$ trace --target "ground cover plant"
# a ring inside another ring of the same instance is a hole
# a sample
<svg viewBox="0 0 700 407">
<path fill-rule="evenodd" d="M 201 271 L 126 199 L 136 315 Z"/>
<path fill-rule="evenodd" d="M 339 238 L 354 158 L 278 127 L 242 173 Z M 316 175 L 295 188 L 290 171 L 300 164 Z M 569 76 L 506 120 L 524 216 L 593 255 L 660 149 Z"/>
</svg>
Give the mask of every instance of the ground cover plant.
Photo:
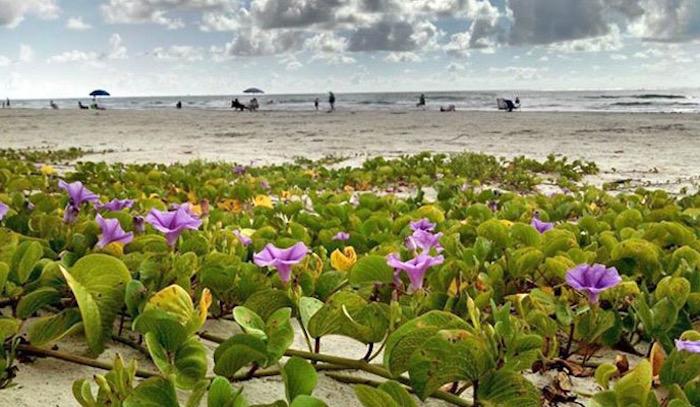
<svg viewBox="0 0 700 407">
<path fill-rule="evenodd" d="M 543 162 L 520 158 L 505 160 L 479 154 L 438 155 L 423 154 L 395 159 L 371 159 L 359 168 L 341 168 L 333 158 L 262 167 L 200 162 L 169 165 L 137 165 L 78 162 L 58 173 L 54 164 L 81 157 L 82 151 L 0 151 L 0 352 L 0 387 L 12 386 L 20 360 L 44 355 L 104 369 L 106 373 L 75 382 L 72 392 L 82 406 L 248 406 L 242 389 L 249 378 L 279 374 L 285 385 L 285 400 L 269 400 L 271 406 L 326 406 L 314 393 L 319 372 L 353 387 L 359 406 L 413 406 L 431 397 L 458 406 L 532 406 L 593 400 L 598 406 L 700 406 L 700 333 L 694 329 L 700 310 L 700 195 L 673 196 L 661 191 L 636 190 L 613 195 L 580 182 L 598 169 L 593 164 L 550 158 Z M 525 376 L 553 371 L 590 378 L 599 384 L 597 394 L 584 394 L 560 382 L 537 386 Z M 323 354 L 324 337 L 342 335 L 366 346 L 366 355 L 360 359 Z M 94 359 L 116 340 L 148 354 L 149 367 L 118 357 L 108 365 Z M 202 328 L 208 319 L 233 319 L 239 328 L 226 337 L 213 336 Z M 83 338 L 84 354 L 67 354 L 50 348 L 70 334 Z M 562 192 L 546 196 L 533 191 L 545 178 L 560 185 Z M 620 355 L 617 360 L 598 362 L 595 356 L 610 350 Z M 308 349 L 290 348 L 296 335 L 303 337 Z M 219 344 L 212 356 L 206 354 L 205 341 Z M 423 195 L 428 186 L 437 192 L 431 203 Z M 399 187 L 407 192 L 403 198 L 391 193 Z M 350 375 L 358 370 L 373 377 Z"/>
</svg>

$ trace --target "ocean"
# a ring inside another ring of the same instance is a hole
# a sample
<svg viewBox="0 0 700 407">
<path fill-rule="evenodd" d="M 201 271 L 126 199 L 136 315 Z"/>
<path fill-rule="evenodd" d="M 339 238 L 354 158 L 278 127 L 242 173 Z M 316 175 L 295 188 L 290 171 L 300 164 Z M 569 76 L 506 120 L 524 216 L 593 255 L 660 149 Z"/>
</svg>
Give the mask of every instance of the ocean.
<svg viewBox="0 0 700 407">
<path fill-rule="evenodd" d="M 523 91 L 518 93 L 493 91 L 437 92 L 425 92 L 428 109 L 438 110 L 441 106 L 455 105 L 457 110 L 487 111 L 496 109 L 496 97 L 511 98 L 520 97 L 523 110 L 532 111 L 561 112 L 645 112 L 674 113 L 700 113 L 700 89 L 684 89 L 686 90 L 590 91 Z M 237 98 L 244 103 L 257 96 L 262 110 L 300 111 L 313 109 L 313 101 L 317 96 L 320 100 L 322 110 L 327 108 L 327 94 L 263 94 L 256 95 L 176 96 L 148 97 L 115 97 L 99 98 L 99 104 L 109 109 L 173 109 L 178 101 L 182 101 L 183 107 L 189 109 L 201 109 L 224 110 L 229 109 L 232 99 Z M 340 110 L 360 111 L 364 110 L 403 111 L 415 109 L 420 92 L 403 93 L 337 93 L 336 108 Z M 31 100 L 12 100 L 12 107 L 49 109 L 49 99 L 35 99 Z M 80 99 L 55 99 L 54 102 L 62 109 L 77 108 L 79 100 L 89 105 L 91 98 L 87 97 Z"/>
</svg>

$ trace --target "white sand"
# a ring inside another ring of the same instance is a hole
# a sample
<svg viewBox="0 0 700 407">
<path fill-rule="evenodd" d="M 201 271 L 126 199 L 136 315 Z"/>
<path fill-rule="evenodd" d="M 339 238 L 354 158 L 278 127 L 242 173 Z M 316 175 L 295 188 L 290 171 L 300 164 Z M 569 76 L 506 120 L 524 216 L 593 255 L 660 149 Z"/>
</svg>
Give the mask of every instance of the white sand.
<svg viewBox="0 0 700 407">
<path fill-rule="evenodd" d="M 291 160 L 295 156 L 318 158 L 331 154 L 351 157 L 347 164 L 357 164 L 367 157 L 381 155 L 389 157 L 425 151 L 447 152 L 474 151 L 509 157 L 520 155 L 541 159 L 550 154 L 595 161 L 604 173 L 589 180 L 594 183 L 630 179 L 653 186 L 677 190 L 681 186 L 692 186 L 700 181 L 700 115 L 686 114 L 535 113 L 471 112 L 446 113 L 417 111 L 402 113 L 374 112 L 337 112 L 333 114 L 310 112 L 244 112 L 176 110 L 87 112 L 75 110 L 0 110 L 0 147 L 40 147 L 59 148 L 77 146 L 98 151 L 113 150 L 109 153 L 86 157 L 85 159 L 128 162 L 169 162 L 196 159 L 235 161 L 241 163 L 277 163 Z"/>
</svg>

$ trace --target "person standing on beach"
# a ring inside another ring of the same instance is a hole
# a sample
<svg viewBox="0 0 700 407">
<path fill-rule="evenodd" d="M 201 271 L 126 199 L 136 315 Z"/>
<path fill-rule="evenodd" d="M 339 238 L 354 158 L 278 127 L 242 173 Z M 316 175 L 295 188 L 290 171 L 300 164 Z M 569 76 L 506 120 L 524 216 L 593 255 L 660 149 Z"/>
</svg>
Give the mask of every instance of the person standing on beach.
<svg viewBox="0 0 700 407">
<path fill-rule="evenodd" d="M 329 92 L 329 102 L 330 108 L 329 112 L 331 112 L 335 111 L 335 106 L 336 98 L 333 92 Z"/>
<path fill-rule="evenodd" d="M 419 102 L 417 103 L 417 107 L 420 107 L 425 108 L 426 104 L 426 99 L 424 94 L 421 94 L 419 98 Z"/>
<path fill-rule="evenodd" d="M 8 97 L 6 100 L 6 104 L 7 108 L 10 108 L 11 104 L 10 106 L 10 100 Z"/>
<path fill-rule="evenodd" d="M 178 101 L 176 105 L 176 109 L 182 109 L 182 102 L 180 101 Z"/>
<path fill-rule="evenodd" d="M 320 110 L 319 109 L 319 105 L 320 101 L 318 97 L 316 99 L 315 97 L 314 106 L 316 111 Z"/>
</svg>

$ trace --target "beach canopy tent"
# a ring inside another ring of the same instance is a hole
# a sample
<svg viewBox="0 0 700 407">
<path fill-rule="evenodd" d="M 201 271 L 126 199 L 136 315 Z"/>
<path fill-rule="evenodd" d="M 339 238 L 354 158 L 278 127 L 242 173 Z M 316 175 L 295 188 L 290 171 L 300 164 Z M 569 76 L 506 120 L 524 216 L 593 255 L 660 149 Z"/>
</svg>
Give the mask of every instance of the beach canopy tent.
<svg viewBox="0 0 700 407">
<path fill-rule="evenodd" d="M 249 88 L 243 91 L 243 92 L 247 94 L 263 94 L 264 92 L 264 91 L 258 88 Z"/>
<path fill-rule="evenodd" d="M 92 97 L 103 96 L 110 96 L 110 95 L 107 91 L 103 90 L 94 90 L 88 95 Z"/>
</svg>

